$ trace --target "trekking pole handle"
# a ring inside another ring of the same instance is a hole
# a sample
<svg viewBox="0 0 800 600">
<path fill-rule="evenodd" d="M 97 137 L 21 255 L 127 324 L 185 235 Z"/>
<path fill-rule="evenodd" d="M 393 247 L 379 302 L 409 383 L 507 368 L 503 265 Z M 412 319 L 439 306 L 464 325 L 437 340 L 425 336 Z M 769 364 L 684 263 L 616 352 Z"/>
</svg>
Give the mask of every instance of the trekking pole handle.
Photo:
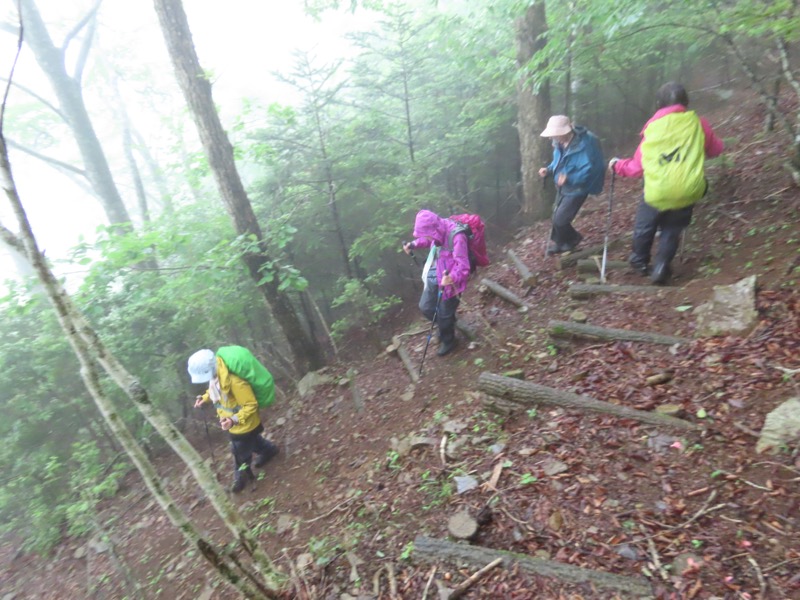
<svg viewBox="0 0 800 600">
<path fill-rule="evenodd" d="M 414 257 L 413 248 L 412 243 L 410 242 L 402 241 L 401 243 L 404 251 L 406 251 L 410 256 Z"/>
</svg>

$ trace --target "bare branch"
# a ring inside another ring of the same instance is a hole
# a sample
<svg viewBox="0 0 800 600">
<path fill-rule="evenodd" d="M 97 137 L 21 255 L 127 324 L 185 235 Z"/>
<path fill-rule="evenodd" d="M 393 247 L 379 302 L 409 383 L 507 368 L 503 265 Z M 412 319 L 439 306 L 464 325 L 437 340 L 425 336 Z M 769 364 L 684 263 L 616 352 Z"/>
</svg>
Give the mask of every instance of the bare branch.
<svg viewBox="0 0 800 600">
<path fill-rule="evenodd" d="M 54 158 L 42 154 L 9 139 L 6 141 L 8 146 L 17 149 L 46 163 L 59 169 L 65 170 L 83 177 L 87 177 L 85 171 L 74 166 Z"/>
<path fill-rule="evenodd" d="M 13 78 L 13 74 L 15 70 L 21 50 L 23 41 L 23 25 L 21 17 L 21 8 L 18 1 L 17 7 L 19 18 L 20 18 L 18 31 L 17 48 L 14 60 L 12 65 L 4 92 L 1 106 L 0 107 L 0 132 L 2 132 L 3 128 L 6 104 L 10 90 L 10 83 Z"/>
<path fill-rule="evenodd" d="M 73 76 L 76 82 L 80 82 L 93 41 L 96 27 L 96 14 L 102 0 L 97 0 L 96 4 L 83 20 L 84 22 L 90 18 L 86 34 L 82 42 L 75 68 Z M 66 52 L 66 46 L 64 46 L 62 51 Z"/>
<path fill-rule="evenodd" d="M 95 4 L 79 22 L 67 33 L 60 49 L 62 54 L 66 54 L 68 47 L 71 42 L 89 22 L 94 19 L 103 0 L 97 0 Z"/>
<path fill-rule="evenodd" d="M 34 98 L 58 115 L 63 120 L 67 123 L 67 119 L 60 109 L 44 98 L 29 88 L 17 82 L 13 82 L 9 79 L 4 77 L 0 77 L 0 81 L 9 83 L 16 88 L 26 93 Z"/>
</svg>

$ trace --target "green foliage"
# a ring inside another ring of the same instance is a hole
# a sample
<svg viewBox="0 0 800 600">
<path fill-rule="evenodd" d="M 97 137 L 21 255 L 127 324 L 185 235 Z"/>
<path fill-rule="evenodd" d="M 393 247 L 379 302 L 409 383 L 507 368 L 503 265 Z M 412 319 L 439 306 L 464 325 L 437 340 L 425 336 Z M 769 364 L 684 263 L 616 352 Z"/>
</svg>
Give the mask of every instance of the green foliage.
<svg viewBox="0 0 800 600">
<path fill-rule="evenodd" d="M 369 326 L 377 323 L 391 307 L 400 302 L 400 298 L 394 297 L 382 298 L 373 293 L 371 289 L 379 287 L 380 280 L 385 276 L 384 270 L 380 269 L 366 278 L 364 282 L 353 279 L 340 281 L 344 291 L 334 300 L 332 307 L 345 305 L 349 308 L 347 316 L 335 321 L 332 327 L 332 332 L 339 337 L 352 328 Z"/>
</svg>

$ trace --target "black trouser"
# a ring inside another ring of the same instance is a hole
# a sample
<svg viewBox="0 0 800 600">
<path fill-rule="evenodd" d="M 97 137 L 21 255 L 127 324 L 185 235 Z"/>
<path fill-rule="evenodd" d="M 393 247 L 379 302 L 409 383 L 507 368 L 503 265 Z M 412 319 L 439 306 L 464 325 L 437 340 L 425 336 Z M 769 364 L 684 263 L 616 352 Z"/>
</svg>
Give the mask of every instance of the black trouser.
<svg viewBox="0 0 800 600">
<path fill-rule="evenodd" d="M 580 188 L 570 188 L 566 186 L 562 186 L 557 192 L 556 203 L 552 219 L 552 226 L 551 239 L 558 245 L 574 245 L 582 238 L 577 230 L 572 226 L 572 222 L 575 218 L 587 198 L 588 194 Z"/>
<path fill-rule="evenodd" d="M 637 209 L 634 226 L 632 252 L 629 260 L 631 264 L 637 267 L 646 267 L 650 264 L 651 251 L 656 232 L 660 230 L 660 237 L 655 263 L 669 265 L 677 252 L 681 234 L 690 225 L 693 210 L 693 206 L 672 210 L 659 211 L 642 200 Z"/>
<path fill-rule="evenodd" d="M 428 320 L 433 320 L 435 314 L 435 316 L 438 327 L 440 342 L 445 344 L 449 343 L 454 339 L 455 334 L 456 311 L 460 301 L 459 295 L 440 302 L 437 311 L 438 287 L 435 270 L 431 269 L 428 274 L 427 285 L 423 292 L 419 302 L 419 307 L 421 311 Z"/>
<path fill-rule="evenodd" d="M 272 443 L 259 434 L 263 431 L 263 427 L 260 423 L 255 429 L 244 434 L 230 434 L 231 447 L 235 462 L 235 467 L 237 471 L 243 465 L 251 466 L 253 452 L 260 455 L 277 453 L 277 447 Z"/>
</svg>

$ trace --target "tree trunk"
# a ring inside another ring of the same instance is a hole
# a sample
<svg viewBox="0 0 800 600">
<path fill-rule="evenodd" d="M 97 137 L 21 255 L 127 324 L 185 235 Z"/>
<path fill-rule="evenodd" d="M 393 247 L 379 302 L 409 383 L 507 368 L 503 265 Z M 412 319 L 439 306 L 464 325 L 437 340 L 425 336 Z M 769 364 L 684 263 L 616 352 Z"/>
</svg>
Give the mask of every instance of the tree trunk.
<svg viewBox="0 0 800 600">
<path fill-rule="evenodd" d="M 272 261 L 265 251 L 262 232 L 235 165 L 232 146 L 222 126 L 213 101 L 210 83 L 197 58 L 188 23 L 181 0 L 153 0 L 162 31 L 181 89 L 190 108 L 221 197 L 239 235 L 253 235 L 258 241 L 260 251 L 247 253 L 243 258 L 252 277 L 260 289 L 285 335 L 292 352 L 294 362 L 303 372 L 317 369 L 325 364 L 323 353 L 301 322 L 288 297 L 279 290 L 280 282 L 277 269 L 270 266 Z M 271 273 L 271 281 L 266 278 Z"/>
<path fill-rule="evenodd" d="M 508 571 L 516 567 L 525 573 L 553 578 L 569 584 L 585 584 L 602 589 L 609 593 L 622 593 L 629 597 L 642 599 L 647 598 L 654 598 L 649 582 L 642 577 L 628 577 L 600 571 L 596 571 L 554 561 L 542 559 L 502 550 L 489 549 L 467 544 L 446 541 L 419 535 L 414 539 L 414 556 L 436 564 L 442 561 L 458 566 L 468 564 L 474 568 L 483 567 L 499 557 L 503 558 L 503 565 Z"/>
<path fill-rule="evenodd" d="M 657 426 L 685 430 L 693 430 L 700 429 L 697 425 L 668 415 L 638 410 L 607 402 L 600 401 L 590 397 L 556 389 L 517 379 L 498 375 L 484 371 L 479 377 L 478 386 L 481 392 L 525 405 L 536 404 L 550 404 L 569 409 L 613 415 L 622 418 L 631 419 Z"/>
<path fill-rule="evenodd" d="M 129 224 L 130 218 L 115 183 L 102 147 L 88 115 L 82 95 L 81 83 L 79 77 L 70 77 L 66 71 L 66 54 L 68 47 L 58 48 L 54 45 L 36 6 L 34 0 L 21 0 L 22 16 L 25 38 L 38 63 L 48 78 L 58 99 L 60 108 L 67 120 L 82 158 L 86 176 L 94 192 L 100 201 L 110 224 Z"/>
<path fill-rule="evenodd" d="M 538 169 L 549 164 L 551 148 L 547 140 L 539 135 L 544 128 L 551 112 L 551 101 L 549 81 L 543 81 L 536 90 L 531 83 L 526 66 L 539 50 L 544 48 L 546 42 L 547 24 L 544 0 L 534 0 L 516 23 L 516 41 L 517 63 L 521 70 L 517 85 L 518 121 L 517 125 L 520 142 L 521 168 L 523 197 L 522 212 L 532 219 L 543 219 L 548 218 L 554 195 L 550 187 L 546 193 L 543 181 L 538 175 Z"/>
</svg>

